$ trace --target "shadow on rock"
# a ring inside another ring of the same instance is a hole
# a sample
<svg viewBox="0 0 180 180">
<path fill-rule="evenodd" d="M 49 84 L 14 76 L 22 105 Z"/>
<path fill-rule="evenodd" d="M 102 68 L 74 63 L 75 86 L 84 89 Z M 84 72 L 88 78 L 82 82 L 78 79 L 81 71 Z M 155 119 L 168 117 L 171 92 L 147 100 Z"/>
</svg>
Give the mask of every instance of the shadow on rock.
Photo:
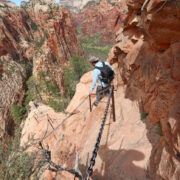
<svg viewBox="0 0 180 180">
<path fill-rule="evenodd" d="M 105 146 L 101 146 L 98 154 L 102 160 L 101 169 L 100 171 L 96 170 L 95 169 L 93 179 L 101 179 L 106 180 L 104 179 L 111 180 L 117 180 L 124 179 L 122 180 L 129 179 L 129 178 L 132 179 L 144 180 L 145 174 L 145 173 L 144 169 L 141 168 L 136 165 L 136 162 L 143 160 L 145 157 L 143 153 L 139 151 L 133 150 L 124 150 L 126 149 L 112 150 L 110 149 Z"/>
<path fill-rule="evenodd" d="M 99 148 L 98 155 L 102 161 L 102 163 L 100 167 L 100 171 L 94 168 L 94 171 L 92 177 L 93 180 L 148 180 L 147 173 L 146 169 L 140 167 L 141 162 L 145 157 L 145 156 L 142 152 L 135 150 L 124 150 L 126 149 L 112 150 L 107 147 L 108 146 L 103 145 Z M 82 165 L 79 166 L 81 170 L 85 176 L 86 178 L 85 171 L 86 173 L 87 163 L 86 166 Z"/>
</svg>

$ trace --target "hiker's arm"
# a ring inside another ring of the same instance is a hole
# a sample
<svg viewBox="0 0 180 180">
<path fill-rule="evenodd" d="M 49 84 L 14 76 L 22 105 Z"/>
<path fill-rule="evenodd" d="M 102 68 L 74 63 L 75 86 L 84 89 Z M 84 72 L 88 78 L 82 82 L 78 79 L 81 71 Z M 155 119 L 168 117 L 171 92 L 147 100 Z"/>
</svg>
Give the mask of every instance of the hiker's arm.
<svg viewBox="0 0 180 180">
<path fill-rule="evenodd" d="M 90 90 L 91 91 L 93 91 L 96 85 L 98 78 L 98 74 L 99 74 L 97 69 L 94 69 L 93 74 L 93 79 L 92 84 Z"/>
</svg>

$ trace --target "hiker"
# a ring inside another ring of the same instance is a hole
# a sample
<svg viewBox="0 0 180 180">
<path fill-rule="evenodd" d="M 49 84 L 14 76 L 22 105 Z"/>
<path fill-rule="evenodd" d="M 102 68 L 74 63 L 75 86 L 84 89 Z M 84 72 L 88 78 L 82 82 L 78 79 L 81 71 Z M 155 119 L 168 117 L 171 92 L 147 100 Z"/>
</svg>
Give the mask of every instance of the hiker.
<svg viewBox="0 0 180 180">
<path fill-rule="evenodd" d="M 38 108 L 39 106 L 35 101 L 34 104 L 35 108 Z"/>
<path fill-rule="evenodd" d="M 89 61 L 94 68 L 93 73 L 93 79 L 91 87 L 89 93 L 89 95 L 93 94 L 93 91 L 95 87 L 98 80 L 99 80 L 98 85 L 96 91 L 96 101 L 92 104 L 96 106 L 97 106 L 102 98 L 103 98 L 104 93 L 107 97 L 109 94 L 109 89 L 108 89 L 103 92 L 102 91 L 109 86 L 114 77 L 114 71 L 112 67 L 108 62 L 103 62 L 99 61 L 99 58 L 94 56 L 90 58 Z"/>
</svg>

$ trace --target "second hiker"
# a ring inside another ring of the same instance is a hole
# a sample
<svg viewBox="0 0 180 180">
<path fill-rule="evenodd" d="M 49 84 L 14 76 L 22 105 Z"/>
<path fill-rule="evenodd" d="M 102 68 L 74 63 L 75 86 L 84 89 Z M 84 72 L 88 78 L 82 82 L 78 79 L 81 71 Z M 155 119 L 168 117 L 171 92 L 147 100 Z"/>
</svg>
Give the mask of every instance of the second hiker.
<svg viewBox="0 0 180 180">
<path fill-rule="evenodd" d="M 98 85 L 96 91 L 96 100 L 93 104 L 96 106 L 98 105 L 100 101 L 103 97 L 104 93 L 107 97 L 109 94 L 109 89 L 108 89 L 103 92 L 103 90 L 107 88 L 110 84 L 114 77 L 114 71 L 112 67 L 108 62 L 103 62 L 99 61 L 99 58 L 94 56 L 90 58 L 89 61 L 94 68 L 93 73 L 93 79 L 91 87 L 89 93 L 90 95 L 93 94 L 93 91 L 95 87 L 97 82 L 98 82 Z"/>
</svg>

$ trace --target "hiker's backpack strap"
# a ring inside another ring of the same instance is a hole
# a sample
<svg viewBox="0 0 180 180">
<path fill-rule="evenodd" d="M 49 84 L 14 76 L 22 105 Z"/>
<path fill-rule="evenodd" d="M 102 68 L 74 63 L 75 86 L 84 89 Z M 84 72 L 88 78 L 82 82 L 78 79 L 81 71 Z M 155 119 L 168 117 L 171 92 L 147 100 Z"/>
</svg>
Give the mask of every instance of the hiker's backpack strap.
<svg viewBox="0 0 180 180">
<path fill-rule="evenodd" d="M 101 67 L 95 66 L 94 69 L 97 69 L 101 71 L 104 67 L 105 66 L 105 62 L 102 62 L 103 67 Z"/>
<path fill-rule="evenodd" d="M 95 66 L 94 69 L 97 69 L 101 71 L 102 69 L 102 67 L 99 67 Z"/>
<path fill-rule="evenodd" d="M 100 75 L 102 76 L 101 72 L 102 72 L 103 67 L 99 67 L 95 66 L 94 69 L 96 69 L 100 70 Z M 102 80 L 102 77 L 99 77 L 100 80 Z"/>
</svg>

